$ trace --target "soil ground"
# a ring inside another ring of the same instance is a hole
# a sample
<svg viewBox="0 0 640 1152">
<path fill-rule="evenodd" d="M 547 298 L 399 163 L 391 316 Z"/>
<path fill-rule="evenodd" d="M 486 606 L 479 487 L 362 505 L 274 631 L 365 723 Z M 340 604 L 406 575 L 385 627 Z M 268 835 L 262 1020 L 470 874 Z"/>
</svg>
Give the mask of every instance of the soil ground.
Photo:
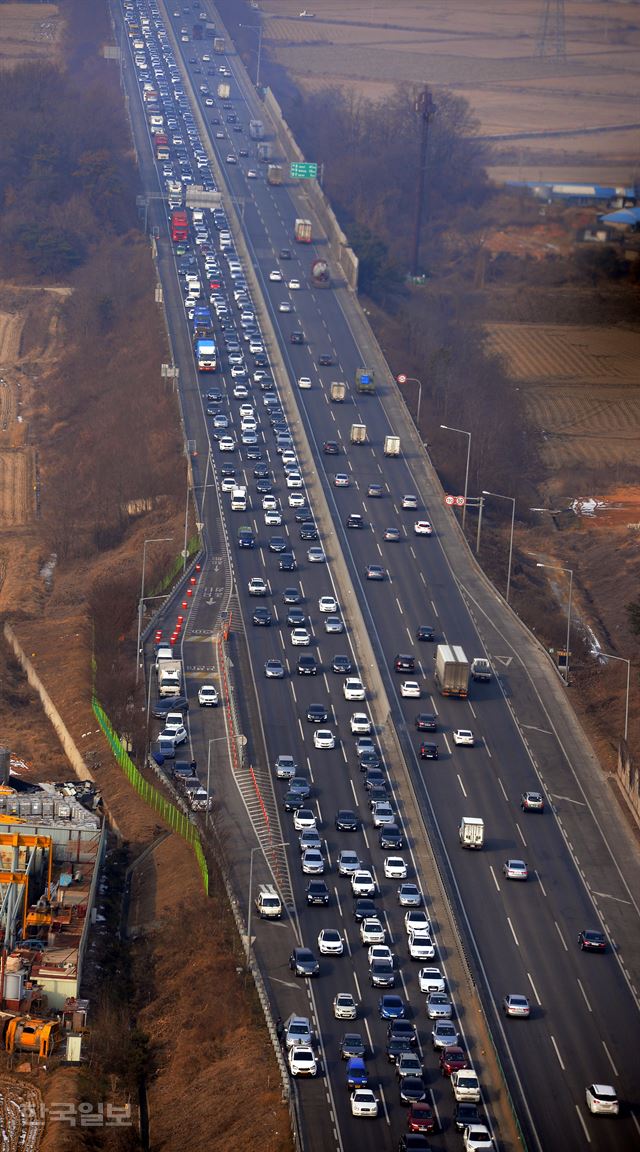
<svg viewBox="0 0 640 1152">
<path fill-rule="evenodd" d="M 496 155 L 496 178 L 527 179 L 588 180 L 629 184 L 638 170 L 640 75 L 640 12 L 636 3 L 577 0 L 565 6 L 564 55 L 556 56 L 557 37 L 552 15 L 546 38 L 540 36 L 545 5 L 539 0 L 396 0 L 357 0 L 345 6 L 333 0 L 314 0 L 312 19 L 299 18 L 299 0 L 270 0 L 264 22 L 263 48 L 287 70 L 295 84 L 307 88 L 330 85 L 353 89 L 372 99 L 382 99 L 401 80 L 446 89 L 464 96 L 478 119 L 483 137 L 514 136 L 518 139 L 498 145 L 504 156 Z"/>
</svg>

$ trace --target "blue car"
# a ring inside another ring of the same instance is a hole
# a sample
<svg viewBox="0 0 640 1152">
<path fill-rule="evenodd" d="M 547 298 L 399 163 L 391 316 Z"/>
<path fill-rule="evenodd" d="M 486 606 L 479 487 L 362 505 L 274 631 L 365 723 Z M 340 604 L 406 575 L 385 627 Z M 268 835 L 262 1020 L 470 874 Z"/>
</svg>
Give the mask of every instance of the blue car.
<svg viewBox="0 0 640 1152">
<path fill-rule="evenodd" d="M 361 1087 L 366 1087 L 368 1083 L 368 1076 L 366 1066 L 364 1060 L 360 1057 L 350 1057 L 347 1063 L 347 1086 L 349 1090 Z"/>
<path fill-rule="evenodd" d="M 381 1019 L 392 1020 L 400 1019 L 405 1017 L 406 1011 L 404 1002 L 400 996 L 395 994 L 385 994 L 380 997 L 378 1005 L 379 1013 Z"/>
</svg>

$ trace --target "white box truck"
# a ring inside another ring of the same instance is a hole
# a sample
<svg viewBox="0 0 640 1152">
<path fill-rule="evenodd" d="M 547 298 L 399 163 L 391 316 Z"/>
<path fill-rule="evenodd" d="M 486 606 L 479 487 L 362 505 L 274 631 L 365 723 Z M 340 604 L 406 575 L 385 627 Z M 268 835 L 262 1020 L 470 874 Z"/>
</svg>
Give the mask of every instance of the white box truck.
<svg viewBox="0 0 640 1152">
<path fill-rule="evenodd" d="M 459 829 L 459 840 L 462 847 L 473 849 L 482 849 L 484 842 L 484 823 L 482 818 L 462 816 Z"/>
<path fill-rule="evenodd" d="M 180 694 L 182 677 L 180 660 L 165 660 L 159 665 L 158 676 L 158 693 L 160 697 L 168 697 Z"/>
<path fill-rule="evenodd" d="M 388 435 L 385 437 L 383 451 L 385 457 L 398 457 L 400 454 L 400 438 L 395 435 Z"/>
<path fill-rule="evenodd" d="M 434 678 L 441 695 L 464 698 L 468 696 L 469 666 L 465 653 L 460 646 L 440 644 L 436 647 Z"/>
</svg>

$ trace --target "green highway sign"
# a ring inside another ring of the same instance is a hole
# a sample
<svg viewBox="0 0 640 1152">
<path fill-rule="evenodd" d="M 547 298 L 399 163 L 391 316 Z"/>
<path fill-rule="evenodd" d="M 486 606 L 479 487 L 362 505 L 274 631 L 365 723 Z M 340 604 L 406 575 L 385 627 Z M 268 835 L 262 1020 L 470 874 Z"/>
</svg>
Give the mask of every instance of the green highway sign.
<svg viewBox="0 0 640 1152">
<path fill-rule="evenodd" d="M 318 165 L 316 163 L 304 162 L 292 162 L 290 165 L 290 175 L 292 178 L 309 179 L 313 179 L 317 178 Z"/>
</svg>

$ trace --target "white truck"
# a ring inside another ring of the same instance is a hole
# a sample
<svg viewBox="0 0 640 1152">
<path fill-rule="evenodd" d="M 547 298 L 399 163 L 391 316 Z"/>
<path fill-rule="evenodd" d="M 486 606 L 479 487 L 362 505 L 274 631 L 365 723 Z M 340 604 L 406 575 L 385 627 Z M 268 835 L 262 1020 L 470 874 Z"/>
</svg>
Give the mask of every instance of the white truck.
<svg viewBox="0 0 640 1152">
<path fill-rule="evenodd" d="M 247 508 L 247 490 L 245 486 L 236 486 L 231 493 L 231 510 L 245 512 Z"/>
<path fill-rule="evenodd" d="M 282 912 L 282 906 L 280 898 L 275 888 L 271 885 L 261 885 L 257 896 L 255 900 L 255 905 L 259 915 L 263 918 L 270 919 L 280 919 Z"/>
<path fill-rule="evenodd" d="M 400 438 L 395 435 L 387 435 L 384 441 L 383 452 L 385 457 L 398 457 L 400 454 Z"/>
<path fill-rule="evenodd" d="M 482 849 L 484 842 L 484 823 L 483 818 L 462 816 L 459 829 L 459 840 L 462 847 L 473 849 Z"/>
<path fill-rule="evenodd" d="M 330 400 L 335 403 L 340 403 L 345 400 L 346 392 L 346 383 L 343 381 L 333 381 L 330 386 Z"/>
<path fill-rule="evenodd" d="M 491 681 L 492 677 L 492 671 L 490 663 L 487 658 L 473 658 L 471 665 L 471 676 L 474 681 L 485 682 Z"/>
<path fill-rule="evenodd" d="M 452 1072 L 450 1080 L 455 1100 L 458 1102 L 466 1101 L 475 1103 L 479 1103 L 481 1098 L 480 1085 L 476 1073 L 469 1069 Z"/>
<path fill-rule="evenodd" d="M 160 643 L 156 649 L 155 668 L 156 673 L 159 673 L 160 667 L 163 662 L 173 660 L 173 651 L 171 645 L 167 643 Z"/>
<path fill-rule="evenodd" d="M 363 444 L 367 442 L 367 432 L 366 425 L 359 423 L 355 423 L 351 425 L 350 436 L 350 442 L 353 444 Z"/>
<path fill-rule="evenodd" d="M 436 647 L 434 677 L 441 695 L 466 698 L 468 694 L 469 666 L 465 653 L 460 646 L 440 644 Z"/>
<path fill-rule="evenodd" d="M 180 660 L 172 659 L 162 661 L 158 669 L 158 693 L 161 698 L 179 695 L 181 690 L 182 676 L 182 668 Z"/>
</svg>

